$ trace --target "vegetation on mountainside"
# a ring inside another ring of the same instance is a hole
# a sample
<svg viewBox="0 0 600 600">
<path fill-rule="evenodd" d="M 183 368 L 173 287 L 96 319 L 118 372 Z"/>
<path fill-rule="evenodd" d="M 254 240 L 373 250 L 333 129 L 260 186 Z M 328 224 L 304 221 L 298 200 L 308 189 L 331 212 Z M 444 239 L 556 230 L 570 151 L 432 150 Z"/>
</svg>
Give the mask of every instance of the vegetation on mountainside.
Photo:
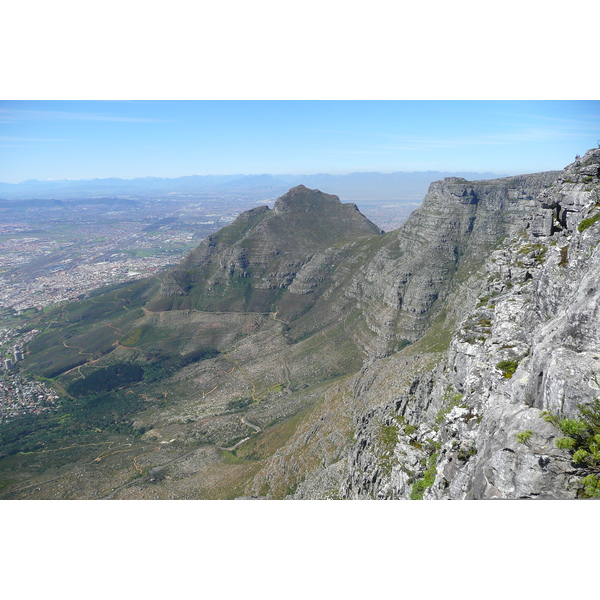
<svg viewBox="0 0 600 600">
<path fill-rule="evenodd" d="M 578 232 L 582 232 L 591 226 L 595 223 L 600 220 L 600 213 L 597 213 L 597 214 L 591 217 L 584 219 L 579 223 L 578 228 Z"/>
<path fill-rule="evenodd" d="M 139 365 L 120 363 L 99 369 L 84 378 L 73 381 L 67 388 L 68 393 L 73 396 L 79 397 L 89 394 L 93 394 L 104 393 L 140 381 L 145 373 Z"/>
<path fill-rule="evenodd" d="M 63 449 L 85 442 L 81 441 L 91 435 L 96 439 L 101 434 L 139 436 L 144 430 L 134 430 L 132 423 L 133 415 L 144 407 L 144 400 L 137 394 L 128 394 L 124 391 L 114 391 L 109 393 L 89 395 L 77 400 L 64 400 L 56 413 L 32 414 L 19 417 L 0 425 L 0 458 L 23 453 L 56 452 L 54 446 L 60 443 Z"/>
<path fill-rule="evenodd" d="M 591 471 L 582 481 L 584 487 L 580 493 L 582 497 L 600 497 L 600 478 L 594 473 L 600 473 L 600 400 L 596 399 L 588 406 L 582 404 L 578 406 L 581 417 L 576 419 L 562 418 L 556 414 L 544 413 L 545 419 L 560 429 L 565 436 L 557 439 L 555 443 L 558 448 L 569 450 L 575 463 L 581 467 Z"/>
<path fill-rule="evenodd" d="M 516 434 L 516 438 L 518 443 L 527 444 L 533 435 L 533 431 L 531 430 L 526 430 L 526 431 Z"/>
<path fill-rule="evenodd" d="M 502 373 L 505 378 L 510 379 L 514 374 L 518 366 L 519 361 L 515 359 L 508 359 L 499 362 L 496 366 Z"/>
<path fill-rule="evenodd" d="M 437 452 L 430 455 L 428 462 L 428 467 L 423 474 L 424 475 L 414 483 L 409 497 L 413 500 L 422 500 L 425 492 L 428 489 L 433 485 L 436 475 L 436 465 L 438 456 Z"/>
<path fill-rule="evenodd" d="M 246 410 L 253 402 L 251 397 L 245 397 L 229 401 L 227 405 L 228 410 L 231 410 L 236 412 Z"/>
<path fill-rule="evenodd" d="M 27 372 L 48 378 L 54 378 L 89 361 L 98 359 L 114 350 L 115 346 L 136 320 L 143 316 L 142 306 L 154 289 L 154 283 L 147 280 L 127 284 L 87 298 L 56 306 L 44 311 L 28 324 L 28 327 L 38 329 L 42 332 L 28 344 L 27 353 L 23 362 L 23 367 Z"/>
<path fill-rule="evenodd" d="M 201 349 L 181 355 L 179 354 L 169 353 L 159 349 L 149 351 L 146 355 L 149 361 L 148 365 L 144 366 L 144 381 L 148 383 L 152 383 L 160 381 L 172 375 L 176 372 L 191 364 L 219 356 L 219 352 L 213 349 Z"/>
<path fill-rule="evenodd" d="M 448 414 L 456 407 L 461 405 L 461 401 L 463 398 L 464 394 L 456 392 L 452 386 L 448 386 L 445 391 L 442 401 L 442 407 L 436 416 L 435 424 L 438 428 L 445 420 Z M 467 407 L 463 403 L 462 407 Z"/>
<path fill-rule="evenodd" d="M 183 354 L 172 353 L 162 349 L 150 349 L 144 356 L 145 361 L 142 365 L 130 362 L 119 362 L 88 367 L 94 369 L 83 376 L 82 367 L 57 380 L 45 379 L 58 390 L 64 388 L 65 396 L 55 412 L 17 417 L 0 425 L 0 457 L 23 453 L 39 453 L 60 444 L 63 448 L 82 444 L 82 439 L 91 434 L 122 435 L 138 437 L 144 432 L 143 428 L 133 429 L 134 415 L 149 407 L 147 395 L 153 384 L 159 383 L 176 372 L 191 364 L 217 356 L 219 352 L 210 348 L 200 348 Z M 86 356 L 79 363 L 86 364 Z"/>
<path fill-rule="evenodd" d="M 394 462 L 395 464 L 394 451 L 395 447 L 399 440 L 399 435 L 402 433 L 399 425 L 405 422 L 401 416 L 396 423 L 387 424 L 382 423 L 378 432 L 377 439 L 377 443 L 379 448 L 378 457 L 378 465 L 386 476 L 390 475 Z"/>
<path fill-rule="evenodd" d="M 428 439 L 426 446 L 426 450 L 428 453 L 426 468 L 421 476 L 413 484 L 410 494 L 411 500 L 422 500 L 426 491 L 434 484 L 437 472 L 437 462 L 439 457 L 440 443 Z M 464 395 L 457 392 L 452 386 L 448 386 L 445 391 L 442 401 L 442 407 L 436 416 L 434 430 L 437 431 L 451 411 L 458 406 L 467 407 L 461 401 Z M 459 460 L 466 461 L 477 453 L 476 449 L 473 447 L 460 452 L 458 456 Z"/>
</svg>

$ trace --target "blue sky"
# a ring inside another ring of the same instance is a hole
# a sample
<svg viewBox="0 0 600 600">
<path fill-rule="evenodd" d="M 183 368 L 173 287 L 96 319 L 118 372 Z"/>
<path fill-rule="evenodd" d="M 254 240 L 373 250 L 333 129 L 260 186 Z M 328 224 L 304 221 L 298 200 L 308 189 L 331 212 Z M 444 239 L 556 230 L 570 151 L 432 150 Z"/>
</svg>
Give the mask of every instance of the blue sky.
<svg viewBox="0 0 600 600">
<path fill-rule="evenodd" d="M 270 173 L 347 173 L 357 171 L 485 171 L 514 174 L 560 169 L 600 141 L 600 101 L 333 101 L 41 101 L 0 101 L 0 182 L 16 183 L 27 179 L 170 177 L 195 174 Z"/>
</svg>

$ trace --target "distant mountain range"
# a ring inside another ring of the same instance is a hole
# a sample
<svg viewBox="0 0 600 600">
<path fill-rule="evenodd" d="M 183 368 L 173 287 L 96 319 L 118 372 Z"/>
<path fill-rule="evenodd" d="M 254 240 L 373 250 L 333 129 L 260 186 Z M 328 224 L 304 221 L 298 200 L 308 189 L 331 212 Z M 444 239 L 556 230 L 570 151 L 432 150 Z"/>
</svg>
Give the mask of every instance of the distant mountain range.
<svg viewBox="0 0 600 600">
<path fill-rule="evenodd" d="M 302 185 L 337 195 L 344 200 L 372 200 L 415 199 L 420 201 L 426 193 L 430 183 L 448 177 L 462 177 L 469 180 L 494 179 L 505 175 L 491 173 L 426 171 L 385 173 L 371 172 L 336 175 L 322 173 L 303 175 L 273 175 L 269 174 L 255 175 L 197 175 L 174 178 L 149 177 L 132 179 L 111 178 L 83 180 L 29 180 L 16 184 L 0 183 L 0 199 L 50 199 L 93 198 L 111 196 L 128 196 L 149 197 L 180 194 L 219 195 L 233 194 L 250 197 L 277 197 L 292 187 Z"/>
</svg>

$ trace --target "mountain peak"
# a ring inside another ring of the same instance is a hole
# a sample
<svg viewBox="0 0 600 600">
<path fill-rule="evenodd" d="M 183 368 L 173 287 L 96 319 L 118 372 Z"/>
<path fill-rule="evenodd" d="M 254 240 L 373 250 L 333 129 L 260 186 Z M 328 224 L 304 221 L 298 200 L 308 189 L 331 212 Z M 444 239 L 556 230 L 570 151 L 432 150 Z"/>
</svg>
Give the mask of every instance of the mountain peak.
<svg viewBox="0 0 600 600">
<path fill-rule="evenodd" d="M 324 193 L 317 189 L 310 189 L 302 184 L 292 188 L 275 202 L 274 209 L 276 213 L 291 212 L 303 212 L 317 210 L 326 206 L 337 205 L 342 204 L 337 196 Z"/>
<path fill-rule="evenodd" d="M 188 309 L 245 312 L 270 312 L 276 303 L 285 315 L 285 304 L 282 299 L 282 291 L 290 287 L 299 271 L 317 254 L 325 252 L 329 248 L 354 241 L 358 238 L 379 235 L 384 232 L 363 215 L 353 203 L 341 203 L 338 197 L 300 185 L 291 189 L 276 201 L 272 211 L 266 205 L 244 212 L 230 225 L 211 235 L 186 257 L 182 263 L 163 278 L 161 292 L 149 303 L 153 310 Z M 296 310 L 312 298 L 295 298 L 288 302 Z"/>
</svg>

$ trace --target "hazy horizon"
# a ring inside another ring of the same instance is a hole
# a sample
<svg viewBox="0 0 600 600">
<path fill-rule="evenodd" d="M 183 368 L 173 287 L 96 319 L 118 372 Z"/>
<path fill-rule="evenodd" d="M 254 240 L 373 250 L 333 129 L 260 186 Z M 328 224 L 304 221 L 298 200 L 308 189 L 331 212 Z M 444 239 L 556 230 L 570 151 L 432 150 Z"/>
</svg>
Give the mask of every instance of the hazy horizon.
<svg viewBox="0 0 600 600">
<path fill-rule="evenodd" d="M 42 183 L 49 182 L 84 181 L 109 180 L 132 181 L 140 179 L 151 179 L 172 180 L 195 177 L 271 177 L 275 178 L 282 177 L 307 177 L 322 176 L 343 177 L 353 175 L 390 175 L 403 174 L 412 175 L 432 173 L 467 173 L 487 175 L 493 175 L 499 177 L 509 176 L 503 173 L 495 173 L 491 171 L 457 171 L 439 170 L 429 169 L 431 170 L 407 171 L 355 171 L 340 173 L 319 172 L 287 173 L 195 173 L 178 176 L 169 177 L 165 177 L 150 175 L 135 177 L 110 177 L 68 178 L 55 178 L 41 179 L 33 178 L 14 182 L 0 181 L 0 183 L 5 184 L 18 185 L 34 181 Z"/>
<path fill-rule="evenodd" d="M 157 178 L 167 179 L 197 175 L 282 175 L 420 172 L 491 172 L 511 175 L 562 169 L 578 155 L 597 145 L 600 134 L 600 101 L 455 101 L 312 100 L 136 101 L 32 101 L 0 101 L 0 182 L 16 184 L 26 181 Z"/>
</svg>

